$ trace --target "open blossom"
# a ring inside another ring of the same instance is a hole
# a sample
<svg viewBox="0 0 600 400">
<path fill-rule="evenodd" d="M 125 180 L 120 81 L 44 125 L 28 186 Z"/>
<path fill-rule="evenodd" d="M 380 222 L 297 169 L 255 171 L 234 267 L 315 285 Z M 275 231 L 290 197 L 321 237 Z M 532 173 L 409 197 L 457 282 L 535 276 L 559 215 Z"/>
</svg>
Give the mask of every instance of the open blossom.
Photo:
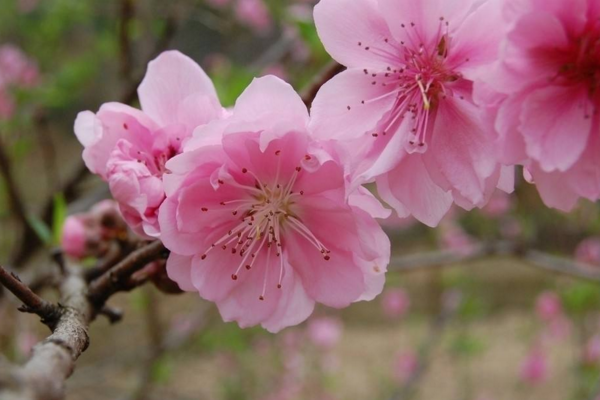
<svg viewBox="0 0 600 400">
<path fill-rule="evenodd" d="M 166 171 L 165 165 L 168 160 L 181 152 L 183 144 L 191 135 L 193 129 L 223 115 L 213 84 L 204 72 L 193 60 L 176 51 L 168 51 L 159 56 L 149 64 L 147 73 L 138 90 L 142 111 L 119 103 L 105 103 L 95 115 L 90 111 L 80 112 L 75 123 L 75 133 L 84 147 L 83 158 L 88 168 L 108 182 L 113 196 L 119 204 L 123 216 L 137 233 L 153 236 L 159 236 L 157 212 L 165 197 L 163 186 L 163 175 Z"/>
<path fill-rule="evenodd" d="M 597 0 L 509 0 L 502 15 L 509 26 L 500 60 L 475 85 L 478 101 L 490 111 L 490 119 L 498 134 L 498 147 L 503 163 L 525 165 L 527 179 L 535 184 L 544 202 L 549 206 L 568 211 L 583 197 L 594 201 L 600 198 L 600 96 L 598 89 L 600 82 L 600 8 Z"/>
<path fill-rule="evenodd" d="M 496 161 L 493 130 L 487 128 L 472 98 L 473 81 L 484 67 L 495 60 L 501 36 L 498 21 L 499 1 L 393 0 L 323 0 L 315 7 L 315 19 L 319 35 L 332 57 L 349 68 L 322 86 L 311 109 L 313 129 L 319 139 L 337 139 L 344 142 L 341 152 L 346 154 L 353 180 L 358 183 L 376 180 L 380 196 L 402 216 L 411 215 L 430 226 L 435 226 L 454 202 L 467 209 L 483 206 L 497 186 L 507 191 L 512 190 L 512 171 L 501 168 Z"/>
<path fill-rule="evenodd" d="M 359 190 L 347 199 L 343 168 L 322 145 L 314 143 L 307 131 L 308 113 L 300 98 L 288 84 L 271 75 L 254 81 L 239 98 L 231 116 L 225 120 L 215 121 L 195 131 L 184 152 L 166 164 L 171 173 L 165 176 L 167 198 L 159 212 L 163 243 L 171 250 L 167 268 L 170 277 L 185 291 L 196 291 L 205 299 L 215 302 L 225 321 L 236 321 L 243 327 L 260 324 L 272 332 L 302 322 L 311 314 L 316 301 L 338 309 L 358 300 L 371 299 L 381 292 L 390 255 L 390 242 L 371 215 L 385 211 L 366 190 Z M 218 138 L 210 144 L 208 138 Z"/>
</svg>

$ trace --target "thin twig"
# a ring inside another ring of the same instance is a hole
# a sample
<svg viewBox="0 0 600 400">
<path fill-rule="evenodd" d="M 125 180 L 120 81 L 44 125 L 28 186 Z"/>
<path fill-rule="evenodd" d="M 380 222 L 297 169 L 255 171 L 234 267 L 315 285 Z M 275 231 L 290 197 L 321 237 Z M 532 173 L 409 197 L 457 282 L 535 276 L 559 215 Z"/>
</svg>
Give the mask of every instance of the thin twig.
<svg viewBox="0 0 600 400">
<path fill-rule="evenodd" d="M 10 273 L 0 265 L 0 283 L 16 296 L 24 304 L 19 309 L 20 311 L 30 313 L 37 314 L 41 318 L 43 323 L 53 329 L 57 320 L 60 316 L 60 309 L 56 306 L 46 301 L 33 292 L 30 288 L 21 282 L 17 275 Z"/>
<path fill-rule="evenodd" d="M 119 37 L 120 74 L 123 82 L 128 83 L 132 80 L 133 58 L 131 40 L 130 30 L 135 14 L 135 6 L 133 0 L 120 0 L 120 11 L 118 35 Z"/>
<path fill-rule="evenodd" d="M 507 241 L 500 241 L 489 243 L 483 243 L 475 246 L 467 253 L 463 254 L 448 250 L 434 251 L 397 257 L 391 260 L 389 271 L 404 271 L 419 270 L 475 261 L 491 256 L 511 256 L 522 260 L 528 265 L 540 269 L 557 273 L 576 278 L 596 281 L 600 281 L 600 274 L 590 271 L 586 266 L 571 259 L 552 255 L 538 250 L 527 250 L 524 244 Z"/>
<path fill-rule="evenodd" d="M 324 70 L 315 80 L 314 82 L 310 84 L 303 94 L 302 98 L 306 106 L 310 108 L 310 107 L 316 96 L 321 87 L 335 76 L 345 70 L 346 68 L 336 62 L 331 62 Z"/>
<path fill-rule="evenodd" d="M 4 179 L 9 203 L 12 211 L 20 223 L 23 229 L 19 245 L 21 249 L 26 248 L 30 243 L 41 244 L 41 240 L 30 225 L 27 211 L 24 206 L 25 202 L 24 202 L 13 174 L 10 158 L 0 135 L 0 174 Z M 16 257 L 12 260 L 11 264 L 18 264 L 15 261 Z"/>
<path fill-rule="evenodd" d="M 127 283 L 130 277 L 137 271 L 141 269 L 149 263 L 157 259 L 166 257 L 168 251 L 160 241 L 155 241 L 133 252 L 106 273 L 90 284 L 88 297 L 95 306 L 100 308 L 112 294 L 121 291 L 131 289 Z"/>
</svg>

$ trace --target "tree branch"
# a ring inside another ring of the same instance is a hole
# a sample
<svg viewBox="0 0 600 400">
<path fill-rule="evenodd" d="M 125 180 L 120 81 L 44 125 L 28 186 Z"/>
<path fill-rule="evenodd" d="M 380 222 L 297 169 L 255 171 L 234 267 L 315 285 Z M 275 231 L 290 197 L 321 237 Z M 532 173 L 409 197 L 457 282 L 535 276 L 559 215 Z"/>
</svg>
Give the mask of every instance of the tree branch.
<svg viewBox="0 0 600 400">
<path fill-rule="evenodd" d="M 324 70 L 304 92 L 302 98 L 306 106 L 310 108 L 310 107 L 316 96 L 321 87 L 335 76 L 345 70 L 346 68 L 334 61 L 327 66 Z"/>
<path fill-rule="evenodd" d="M 12 376 L 12 384 L 4 388 L 0 386 L 0 392 L 2 399 L 37 400 L 58 400 L 64 398 L 65 381 L 73 372 L 76 361 L 89 345 L 88 327 L 95 314 L 93 308 L 86 297 L 87 287 L 86 283 L 79 271 L 73 268 L 68 268 L 63 282 L 60 287 L 61 297 L 60 314 L 51 335 L 34 347 L 32 355 L 28 362 L 22 367 L 10 368 L 8 373 L 3 374 Z"/>
<path fill-rule="evenodd" d="M 158 258 L 163 258 L 168 255 L 168 251 L 160 241 L 155 241 L 133 252 L 104 274 L 90 284 L 88 298 L 97 308 L 101 308 L 109 297 L 116 292 L 131 289 L 128 283 L 130 277 L 136 272 Z"/>
<path fill-rule="evenodd" d="M 20 311 L 30 313 L 36 314 L 41 317 L 42 322 L 50 327 L 50 329 L 53 329 L 60 315 L 60 309 L 56 306 L 46 301 L 33 292 L 29 287 L 22 283 L 18 276 L 9 272 L 0 265 L 0 283 L 16 296 L 24 304 L 19 309 Z"/>
<path fill-rule="evenodd" d="M 476 261 L 486 257 L 495 256 L 510 256 L 519 258 L 532 267 L 565 275 L 576 278 L 596 281 L 600 281 L 600 273 L 591 272 L 585 265 L 568 258 L 555 256 L 538 250 L 529 249 L 523 244 L 507 241 L 484 243 L 475 246 L 472 250 L 465 254 L 458 253 L 450 250 L 434 251 L 397 257 L 391 260 L 389 271 L 409 271 L 419 269 L 441 267 L 454 264 Z"/>
</svg>

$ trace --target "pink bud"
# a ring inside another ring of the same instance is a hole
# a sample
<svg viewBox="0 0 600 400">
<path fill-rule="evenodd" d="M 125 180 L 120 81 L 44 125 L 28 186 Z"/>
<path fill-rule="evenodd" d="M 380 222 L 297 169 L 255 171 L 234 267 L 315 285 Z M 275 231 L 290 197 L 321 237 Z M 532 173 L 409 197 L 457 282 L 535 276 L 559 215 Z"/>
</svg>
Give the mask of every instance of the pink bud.
<svg viewBox="0 0 600 400">
<path fill-rule="evenodd" d="M 334 347 L 339 341 L 341 337 L 343 328 L 340 319 L 329 317 L 312 318 L 308 323 L 308 336 L 312 343 L 319 347 L 326 349 Z"/>
<path fill-rule="evenodd" d="M 401 383 L 405 383 L 416 371 L 419 365 L 419 360 L 417 354 L 411 351 L 399 354 L 396 358 L 394 370 L 394 377 L 397 381 Z"/>
<path fill-rule="evenodd" d="M 81 258 L 86 255 L 87 247 L 87 238 L 85 222 L 82 216 L 74 215 L 68 217 L 65 221 L 62 232 L 61 245 L 64 252 L 69 256 L 76 258 Z"/>
<path fill-rule="evenodd" d="M 547 365 L 546 356 L 540 348 L 536 347 L 528 354 L 521 367 L 520 377 L 522 381 L 528 384 L 533 385 L 539 384 L 545 380 L 547 376 Z"/>
<path fill-rule="evenodd" d="M 405 315 L 408 310 L 410 306 L 410 298 L 408 294 L 402 289 L 390 289 L 385 291 L 382 297 L 382 308 L 385 315 L 390 318 L 400 318 Z"/>
<path fill-rule="evenodd" d="M 552 292 L 544 292 L 537 297 L 536 304 L 536 310 L 538 317 L 544 321 L 550 321 L 562 315 L 562 308 L 561 301 L 559 297 L 556 293 Z"/>
</svg>

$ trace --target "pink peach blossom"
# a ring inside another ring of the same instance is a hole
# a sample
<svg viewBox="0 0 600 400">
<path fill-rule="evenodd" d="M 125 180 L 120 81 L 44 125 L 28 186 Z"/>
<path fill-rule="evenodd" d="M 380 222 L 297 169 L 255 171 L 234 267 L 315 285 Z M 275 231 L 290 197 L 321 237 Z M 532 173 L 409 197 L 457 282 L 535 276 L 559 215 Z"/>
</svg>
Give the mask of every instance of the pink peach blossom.
<svg viewBox="0 0 600 400">
<path fill-rule="evenodd" d="M 269 11 L 263 0 L 237 0 L 234 7 L 235 14 L 238 20 L 245 25 L 251 28 L 259 34 L 265 34 L 271 29 L 272 21 Z"/>
<path fill-rule="evenodd" d="M 598 21 L 600 10 L 597 0 L 577 0 L 566 2 L 562 0 L 507 0 L 502 15 L 507 27 L 500 60 L 482 76 L 475 86 L 478 102 L 486 108 L 490 122 L 497 132 L 497 146 L 502 161 L 507 164 L 524 164 L 528 181 L 535 183 L 543 201 L 549 206 L 568 211 L 583 197 L 594 201 L 600 198 L 600 123 L 598 86 L 600 82 L 600 27 Z"/>
<path fill-rule="evenodd" d="M 107 103 L 101 106 L 97 114 L 87 111 L 79 113 L 75 125 L 75 133 L 84 147 L 83 158 L 88 168 L 108 182 L 112 195 L 118 202 L 124 218 L 137 233 L 155 237 L 159 235 L 157 212 L 165 197 L 162 177 L 166 170 L 165 164 L 171 158 L 181 152 L 183 144 L 191 135 L 193 129 L 221 116 L 225 113 L 219 103 L 213 84 L 203 71 L 193 60 L 176 51 L 169 51 L 161 54 L 149 64 L 147 73 L 138 90 L 142 111 L 117 103 Z"/>
<path fill-rule="evenodd" d="M 497 186 L 507 191 L 512 191 L 512 171 L 500 167 L 495 158 L 494 133 L 483 121 L 472 97 L 473 81 L 485 67 L 496 59 L 502 31 L 499 27 L 500 0 L 479 1 L 475 0 L 450 1 L 440 0 L 322 0 L 315 8 L 315 20 L 320 38 L 333 58 L 349 68 L 321 87 L 312 107 L 312 126 L 319 138 L 339 140 L 354 183 L 376 181 L 380 196 L 402 216 L 412 215 L 427 225 L 436 226 L 454 202 L 466 209 L 484 206 Z"/>
<path fill-rule="evenodd" d="M 585 263 L 596 266 L 600 266 L 600 237 L 592 237 L 585 239 L 581 242 L 578 245 L 575 252 L 575 258 L 580 262 Z"/>
<path fill-rule="evenodd" d="M 548 322 L 554 320 L 562 315 L 562 304 L 560 298 L 556 293 L 552 292 L 544 292 L 537 297 L 536 304 L 536 311 L 539 318 L 544 321 Z"/>
<path fill-rule="evenodd" d="M 446 219 L 441 222 L 439 233 L 440 231 L 441 246 L 446 249 L 458 254 L 467 255 L 471 253 L 476 246 L 476 242 L 474 238 L 467 233 L 460 225 L 458 222 L 450 219 Z"/>
<path fill-rule="evenodd" d="M 584 352 L 583 358 L 585 363 L 590 364 L 596 364 L 600 362 L 600 335 L 595 335 L 588 341 L 585 347 Z"/>
<path fill-rule="evenodd" d="M 394 370 L 394 377 L 398 382 L 403 383 L 410 379 L 417 370 L 419 366 L 419 356 L 414 352 L 410 351 L 398 354 L 395 361 Z"/>
<path fill-rule="evenodd" d="M 37 64 L 24 53 L 21 49 L 14 45 L 10 44 L 0 45 L 0 83 L 4 86 L 9 86 L 32 87 L 37 83 L 39 75 Z"/>
<path fill-rule="evenodd" d="M 540 347 L 534 347 L 529 353 L 521 365 L 520 378 L 524 383 L 531 385 L 536 385 L 546 380 L 548 371 L 546 355 Z"/>
<path fill-rule="evenodd" d="M 307 331 L 308 333 L 308 337 L 315 346 L 325 349 L 331 349 L 338 343 L 342 335 L 343 327 L 341 322 L 339 319 L 330 317 L 321 317 L 319 318 L 313 318 L 308 321 Z"/>
<path fill-rule="evenodd" d="M 387 289 L 382 296 L 381 304 L 383 311 L 386 316 L 390 318 L 400 318 L 406 314 L 409 309 L 410 305 L 410 298 L 407 292 L 402 289 Z"/>
<path fill-rule="evenodd" d="M 326 144 L 313 143 L 307 131 L 308 113 L 300 97 L 288 84 L 272 75 L 254 81 L 239 98 L 230 117 L 197 129 L 182 154 L 169 161 L 166 166 L 172 172 L 165 176 L 166 200 L 160 208 L 159 217 L 163 242 L 171 251 L 167 267 L 170 278 L 177 282 L 182 290 L 198 292 L 201 297 L 216 303 L 225 321 L 237 321 L 241 328 L 259 324 L 274 332 L 303 321 L 311 314 L 316 302 L 340 309 L 355 301 L 372 299 L 381 292 L 390 255 L 390 242 L 371 215 L 382 213 L 381 206 L 366 190 L 360 189 L 347 198 L 342 165 L 328 152 Z M 207 138 L 217 138 L 209 146 Z"/>
</svg>

